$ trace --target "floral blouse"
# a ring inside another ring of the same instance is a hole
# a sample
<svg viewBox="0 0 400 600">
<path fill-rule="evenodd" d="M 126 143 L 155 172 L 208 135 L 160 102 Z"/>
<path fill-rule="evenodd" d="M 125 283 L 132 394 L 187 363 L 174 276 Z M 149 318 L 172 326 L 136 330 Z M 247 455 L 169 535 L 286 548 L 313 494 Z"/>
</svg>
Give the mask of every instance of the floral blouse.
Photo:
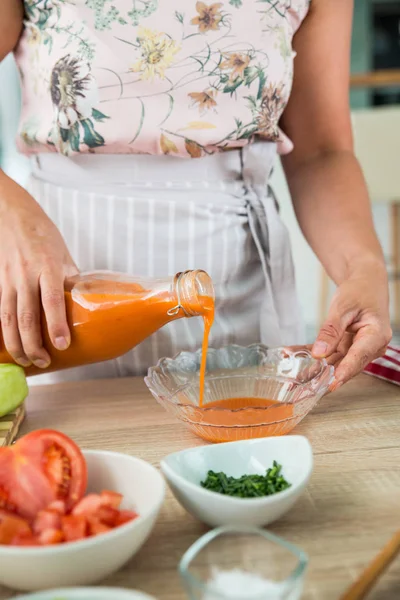
<svg viewBox="0 0 400 600">
<path fill-rule="evenodd" d="M 194 158 L 247 144 L 257 136 L 278 143 L 281 154 L 290 151 L 291 143 L 279 129 L 278 123 L 289 97 L 292 80 L 294 56 L 291 39 L 307 13 L 310 0 L 223 0 L 215 2 L 188 0 L 25 0 L 25 28 L 15 54 L 21 75 L 23 103 L 19 139 L 19 149 L 27 154 L 50 151 L 69 155 L 88 152 L 117 153 L 167 154 Z"/>
</svg>

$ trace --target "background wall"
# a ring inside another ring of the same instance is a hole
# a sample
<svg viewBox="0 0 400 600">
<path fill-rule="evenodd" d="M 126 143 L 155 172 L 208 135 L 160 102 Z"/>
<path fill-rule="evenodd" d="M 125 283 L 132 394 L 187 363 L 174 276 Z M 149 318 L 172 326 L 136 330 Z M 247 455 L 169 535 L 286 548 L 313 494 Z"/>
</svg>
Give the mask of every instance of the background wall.
<svg viewBox="0 0 400 600">
<path fill-rule="evenodd" d="M 305 240 L 297 222 L 292 205 L 289 192 L 281 166 L 278 163 L 272 178 L 272 183 L 279 199 L 283 218 L 290 231 L 297 279 L 297 284 L 303 313 L 307 328 L 308 341 L 311 342 L 316 332 L 319 315 L 319 300 L 321 269 L 320 263 Z M 388 254 L 388 211 L 384 206 L 373 207 L 376 228 L 385 253 Z M 335 289 L 332 283 L 330 291 L 332 295 Z"/>
<path fill-rule="evenodd" d="M 320 266 L 301 234 L 295 218 L 288 190 L 280 165 L 276 166 L 273 178 L 273 184 L 280 200 L 283 217 L 291 233 L 299 292 L 304 315 L 308 328 L 308 336 L 311 341 L 318 323 L 318 309 Z M 12 58 L 8 57 L 0 66 L 0 145 L 0 155 L 3 167 L 11 176 L 24 186 L 29 172 L 29 162 L 17 154 L 14 142 L 15 132 L 17 125 L 20 103 L 17 72 Z M 353 27 L 352 72 L 366 72 L 372 67 L 372 37 L 371 8 L 373 4 L 387 2 L 391 0 L 355 0 L 355 10 Z M 388 228 L 388 216 L 385 207 L 374 208 L 374 215 L 378 233 L 385 250 L 387 252 Z M 369 106 L 371 100 L 371 92 L 367 90 L 357 90 L 351 92 L 351 105 L 353 109 Z"/>
<path fill-rule="evenodd" d="M 352 72 L 357 73 L 369 72 L 371 65 L 371 51 L 370 11 L 371 5 L 370 0 L 356 0 L 354 6 L 353 31 L 351 61 Z M 370 102 L 370 90 L 352 90 L 350 94 L 350 99 L 352 108 L 359 108 L 368 106 Z"/>
<path fill-rule="evenodd" d="M 282 214 L 291 234 L 294 259 L 296 267 L 298 287 L 304 316 L 306 321 L 309 339 L 313 339 L 318 323 L 318 313 L 319 287 L 321 272 L 320 264 L 306 242 L 298 226 L 294 213 L 289 193 L 281 166 L 277 165 L 273 178 L 273 183 L 281 203 Z M 373 70 L 373 7 L 391 4 L 400 7 L 400 0 L 355 0 L 354 11 L 351 59 L 351 69 L 353 73 L 361 73 Z M 373 206 L 374 218 L 377 232 L 387 257 L 389 251 L 389 231 L 388 210 L 384 205 Z M 373 94 L 371 90 L 365 89 L 351 90 L 350 97 L 350 103 L 352 110 L 369 107 L 373 100 Z M 400 23 L 398 23 L 399 36 L 397 69 L 400 68 Z M 387 92 L 393 94 L 393 88 Z M 331 294 L 335 288 L 331 285 Z"/>
<path fill-rule="evenodd" d="M 17 127 L 20 109 L 20 98 L 18 73 L 11 54 L 0 65 L 0 149 L 1 167 L 12 177 L 22 185 L 24 185 L 29 173 L 29 164 L 28 160 L 18 154 L 15 145 L 15 135 Z"/>
</svg>

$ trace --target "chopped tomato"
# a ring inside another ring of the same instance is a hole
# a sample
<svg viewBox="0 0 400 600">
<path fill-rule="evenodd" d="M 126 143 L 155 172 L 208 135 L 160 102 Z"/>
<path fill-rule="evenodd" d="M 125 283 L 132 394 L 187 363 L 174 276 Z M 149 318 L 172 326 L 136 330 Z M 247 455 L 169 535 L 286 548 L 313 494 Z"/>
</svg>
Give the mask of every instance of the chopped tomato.
<svg viewBox="0 0 400 600">
<path fill-rule="evenodd" d="M 11 511 L 0 508 L 0 523 L 9 517 L 17 517 L 17 515 Z"/>
<path fill-rule="evenodd" d="M 51 545 L 60 543 L 64 541 L 64 536 L 62 531 L 57 529 L 48 529 L 41 532 L 38 537 L 38 540 L 41 545 Z"/>
<path fill-rule="evenodd" d="M 113 507 L 119 506 L 122 500 L 122 495 L 106 491 L 99 494 L 90 494 L 85 497 L 76 505 L 72 511 L 72 515 L 77 516 L 83 516 L 87 518 L 89 525 L 89 529 L 90 535 L 96 535 L 96 532 L 103 532 L 103 525 L 112 528 L 121 525 L 137 517 L 136 513 L 132 511 L 122 510 Z"/>
<path fill-rule="evenodd" d="M 11 545 L 16 546 L 38 546 L 39 542 L 36 536 L 35 536 L 31 533 L 27 534 L 18 534 L 12 539 L 11 544 Z"/>
<path fill-rule="evenodd" d="M 62 530 L 64 535 L 65 541 L 74 541 L 82 539 L 86 537 L 87 533 L 88 526 L 87 521 L 85 516 L 81 515 L 68 515 L 62 517 Z"/>
<path fill-rule="evenodd" d="M 89 515 L 98 514 L 103 508 L 103 515 L 111 515 L 110 509 L 111 510 L 117 511 L 122 501 L 123 497 L 122 495 L 114 492 L 104 491 L 99 494 L 89 494 L 82 499 L 73 509 L 72 514 L 80 514 Z M 108 519 L 111 517 L 107 516 L 104 518 Z"/>
<path fill-rule="evenodd" d="M 28 522 L 24 519 L 12 514 L 5 511 L 1 511 L 0 516 L 0 544 L 10 544 L 15 536 L 27 534 L 31 534 L 31 530 Z"/>
<path fill-rule="evenodd" d="M 33 531 L 37 534 L 49 529 L 61 529 L 61 515 L 55 511 L 47 509 L 48 510 L 39 511 L 33 522 Z"/>
<path fill-rule="evenodd" d="M 66 436 L 59 432 L 50 430 L 40 430 L 31 433 L 20 439 L 14 446 L 0 449 L 0 506 L 28 518 L 34 518 L 40 510 L 46 509 L 53 501 L 61 500 L 65 503 L 67 510 L 72 508 L 82 497 L 85 492 L 87 481 L 87 469 L 85 460 L 78 446 Z"/>
<path fill-rule="evenodd" d="M 118 518 L 115 524 L 117 526 L 119 526 L 127 523 L 138 518 L 139 515 L 135 512 L 130 510 L 120 510 L 119 513 Z"/>
<path fill-rule="evenodd" d="M 103 505 L 111 507 L 115 509 L 119 509 L 120 506 L 123 498 L 122 494 L 107 490 L 103 490 L 100 495 L 101 499 Z"/>
<path fill-rule="evenodd" d="M 88 516 L 87 519 L 89 530 L 89 535 L 94 536 L 100 534 L 105 533 L 111 530 L 112 528 L 106 525 L 100 521 L 101 520 L 94 516 Z"/>
<path fill-rule="evenodd" d="M 117 526 L 116 525 L 119 517 L 120 511 L 116 509 L 109 506 L 101 506 L 96 512 L 94 516 L 95 516 L 103 523 L 111 527 Z"/>
<path fill-rule="evenodd" d="M 81 499 L 72 510 L 72 515 L 92 515 L 96 513 L 102 505 L 102 500 L 100 495 L 96 494 L 89 494 Z"/>
</svg>

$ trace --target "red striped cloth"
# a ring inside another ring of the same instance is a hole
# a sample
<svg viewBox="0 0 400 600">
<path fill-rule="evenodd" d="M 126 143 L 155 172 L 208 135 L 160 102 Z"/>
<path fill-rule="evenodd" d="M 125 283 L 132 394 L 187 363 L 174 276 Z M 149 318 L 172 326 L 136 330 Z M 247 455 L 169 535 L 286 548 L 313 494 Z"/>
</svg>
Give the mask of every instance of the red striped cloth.
<svg viewBox="0 0 400 600">
<path fill-rule="evenodd" d="M 382 357 L 377 359 L 371 363 L 365 368 L 364 372 L 368 374 L 389 382 L 400 386 L 400 347 L 389 345 L 386 354 Z"/>
</svg>

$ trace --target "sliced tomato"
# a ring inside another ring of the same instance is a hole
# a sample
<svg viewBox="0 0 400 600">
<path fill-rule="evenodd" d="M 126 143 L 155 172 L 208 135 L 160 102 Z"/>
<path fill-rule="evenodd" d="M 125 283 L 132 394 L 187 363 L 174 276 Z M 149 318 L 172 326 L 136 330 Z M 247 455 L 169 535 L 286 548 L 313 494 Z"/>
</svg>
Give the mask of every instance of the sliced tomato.
<svg viewBox="0 0 400 600">
<path fill-rule="evenodd" d="M 130 510 L 120 510 L 118 516 L 115 526 L 119 526 L 127 523 L 138 518 L 139 515 L 135 512 Z"/>
<path fill-rule="evenodd" d="M 10 544 L 16 535 L 23 535 L 32 534 L 31 529 L 28 522 L 24 519 L 12 514 L 2 511 L 2 515 L 0 517 L 0 544 Z"/>
<path fill-rule="evenodd" d="M 72 511 L 72 515 L 84 515 L 86 516 L 95 514 L 99 509 L 102 505 L 102 500 L 100 494 L 89 494 L 81 499 L 75 506 Z"/>
<path fill-rule="evenodd" d="M 13 464 L 14 456 L 11 447 L 2 447 L 0 450 L 0 509 L 6 509 L 15 512 L 16 508 L 15 504 L 9 499 L 9 482 L 14 481 Z"/>
<path fill-rule="evenodd" d="M 41 532 L 38 536 L 38 540 L 41 545 L 51 545 L 60 543 L 64 541 L 64 535 L 61 530 L 53 529 L 48 529 Z"/>
<path fill-rule="evenodd" d="M 101 492 L 100 497 L 103 505 L 111 507 L 115 509 L 119 509 L 120 506 L 123 499 L 123 495 L 116 492 L 105 490 Z"/>
<path fill-rule="evenodd" d="M 66 510 L 71 509 L 84 495 L 87 483 L 87 469 L 85 460 L 78 446 L 66 436 L 60 432 L 49 430 L 39 430 L 22 437 L 13 447 L 0 449 L 0 506 L 16 512 L 25 517 L 34 518 L 40 510 L 46 509 L 52 502 L 62 500 L 65 504 Z"/>
<path fill-rule="evenodd" d="M 46 530 L 51 529 L 61 529 L 61 515 L 57 512 L 52 510 L 46 509 L 48 510 L 39 511 L 33 522 L 32 528 L 34 533 L 38 534 Z"/>
<path fill-rule="evenodd" d="M 66 513 L 66 506 L 64 501 L 60 500 L 56 500 L 56 501 L 50 503 L 47 508 L 49 510 L 56 512 L 61 515 L 65 515 Z"/>
<path fill-rule="evenodd" d="M 29 457 L 32 445 L 36 444 L 41 465 L 51 485 L 55 496 L 54 500 L 62 500 L 65 504 L 67 510 L 72 508 L 83 496 L 86 490 L 87 484 L 87 468 L 85 459 L 79 447 L 70 438 L 59 432 L 51 430 L 39 430 L 25 436 L 21 439 L 19 443 L 22 450 L 26 448 Z"/>
<path fill-rule="evenodd" d="M 68 515 L 62 517 L 62 530 L 64 535 L 65 541 L 76 541 L 84 538 L 87 536 L 88 528 L 88 524 L 85 516 L 81 515 Z"/>
</svg>

